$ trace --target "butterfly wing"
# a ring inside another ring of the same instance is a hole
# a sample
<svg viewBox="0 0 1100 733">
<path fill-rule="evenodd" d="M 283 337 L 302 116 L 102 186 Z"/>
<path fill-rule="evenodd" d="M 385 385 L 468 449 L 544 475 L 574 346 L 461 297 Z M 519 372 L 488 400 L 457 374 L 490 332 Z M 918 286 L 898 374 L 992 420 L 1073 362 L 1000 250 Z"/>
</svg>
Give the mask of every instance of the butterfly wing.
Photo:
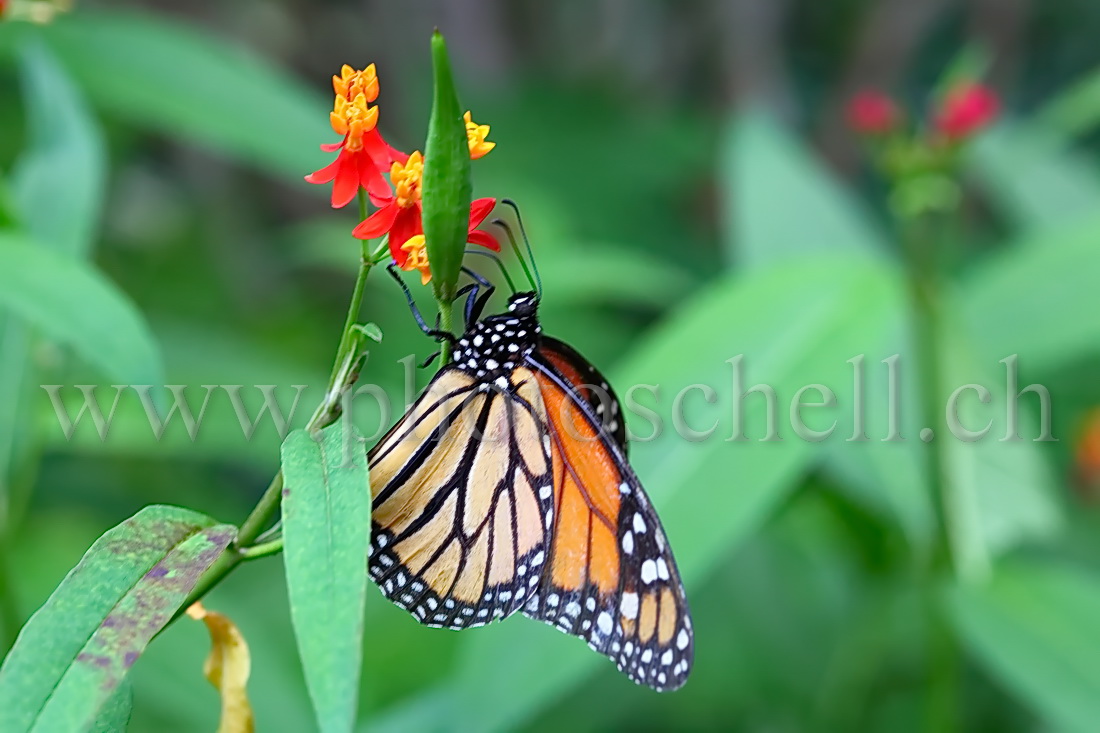
<svg viewBox="0 0 1100 733">
<path fill-rule="evenodd" d="M 441 370 L 401 421 L 369 453 L 373 527 L 368 571 L 385 596 L 427 625 L 457 628 L 476 626 L 517 611 L 535 591 L 547 551 L 545 536 L 553 514 L 549 449 L 544 439 L 545 411 L 533 374 L 526 369 L 516 369 L 507 388 L 487 384 L 452 366 Z"/>
<path fill-rule="evenodd" d="M 625 457 L 628 452 L 627 448 L 626 429 L 621 403 L 607 379 L 586 359 L 568 344 L 552 337 L 542 336 L 538 350 L 540 357 L 555 369 L 589 405 L 609 435 L 613 438 Z"/>
<path fill-rule="evenodd" d="M 693 632 L 686 597 L 664 530 L 643 489 L 614 439 L 601 429 L 591 407 L 552 366 L 534 358 L 529 361 L 539 386 L 547 418 L 553 480 L 554 520 L 549 557 L 535 596 L 524 607 L 524 613 L 586 640 L 591 648 L 611 658 L 633 681 L 660 690 L 678 689 L 688 677 L 693 661 Z"/>
</svg>

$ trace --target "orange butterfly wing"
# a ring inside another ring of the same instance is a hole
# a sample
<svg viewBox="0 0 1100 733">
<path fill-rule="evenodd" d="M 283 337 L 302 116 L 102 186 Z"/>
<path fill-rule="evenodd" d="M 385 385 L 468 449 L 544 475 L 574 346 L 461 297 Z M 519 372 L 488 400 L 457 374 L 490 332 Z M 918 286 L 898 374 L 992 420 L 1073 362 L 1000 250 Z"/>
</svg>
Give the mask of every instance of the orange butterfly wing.
<svg viewBox="0 0 1100 733">
<path fill-rule="evenodd" d="M 693 662 L 693 631 L 685 593 L 661 524 L 643 489 L 612 437 L 602 429 L 590 403 L 580 396 L 569 378 L 535 359 L 533 368 L 546 410 L 553 479 L 555 510 L 549 557 L 536 596 L 524 607 L 524 613 L 587 640 L 590 647 L 612 659 L 633 681 L 661 690 L 677 689 L 685 682 Z"/>
<path fill-rule="evenodd" d="M 625 420 L 623 420 L 621 403 L 609 382 L 591 363 L 566 343 L 552 337 L 542 336 L 538 351 L 540 356 L 551 364 L 557 371 L 589 405 L 603 428 L 613 439 L 622 452 L 624 457 L 628 455 Z"/>
</svg>

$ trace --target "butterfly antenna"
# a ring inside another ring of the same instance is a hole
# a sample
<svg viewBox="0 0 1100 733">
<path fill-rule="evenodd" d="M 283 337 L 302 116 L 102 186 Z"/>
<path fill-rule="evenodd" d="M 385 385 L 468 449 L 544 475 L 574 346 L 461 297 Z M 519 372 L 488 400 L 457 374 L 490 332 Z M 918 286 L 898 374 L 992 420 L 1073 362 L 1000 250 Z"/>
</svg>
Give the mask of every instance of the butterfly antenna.
<svg viewBox="0 0 1100 733">
<path fill-rule="evenodd" d="M 471 248 L 466 250 L 466 254 L 473 254 L 489 258 L 496 263 L 509 287 L 512 294 L 516 293 L 517 289 L 502 260 L 493 252 L 487 251 L 483 249 L 475 249 Z"/>
<path fill-rule="evenodd" d="M 535 280 L 537 284 L 537 292 L 541 300 L 542 290 L 542 286 L 541 279 L 530 241 L 526 233 L 522 218 L 517 204 L 511 199 L 502 199 L 502 203 L 513 209 L 516 215 L 521 235 L 524 241 L 528 256 L 531 261 L 531 265 L 534 270 Z"/>
<path fill-rule="evenodd" d="M 526 277 L 532 288 L 536 287 L 536 281 L 533 277 L 515 237 L 514 233 L 508 223 L 503 220 L 498 218 L 493 220 L 493 224 L 501 228 L 505 233 L 517 259 L 520 263 Z M 539 289 L 540 294 L 542 289 Z"/>
</svg>

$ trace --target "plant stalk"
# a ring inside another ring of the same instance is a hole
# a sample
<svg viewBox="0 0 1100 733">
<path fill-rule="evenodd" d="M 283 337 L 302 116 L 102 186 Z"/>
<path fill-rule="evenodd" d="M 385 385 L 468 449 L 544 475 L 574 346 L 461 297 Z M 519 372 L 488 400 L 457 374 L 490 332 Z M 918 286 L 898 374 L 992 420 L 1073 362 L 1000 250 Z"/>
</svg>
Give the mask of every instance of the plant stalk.
<svg viewBox="0 0 1100 733">
<path fill-rule="evenodd" d="M 453 333 L 453 303 L 448 301 L 440 300 L 438 304 L 440 319 L 440 326 L 442 330 Z M 448 340 L 441 343 L 441 356 L 439 364 L 441 368 L 450 362 L 452 353 L 451 344 Z"/>
<path fill-rule="evenodd" d="M 955 523 L 952 512 L 954 488 L 943 442 L 949 438 L 943 406 L 946 395 L 943 352 L 943 320 L 940 263 L 941 228 L 935 225 L 934 215 L 925 214 L 903 220 L 903 241 L 907 261 L 912 320 L 919 378 L 920 424 L 934 433 L 926 443 L 924 453 L 931 496 L 939 530 L 925 582 L 926 653 L 929 678 L 924 724 L 928 731 L 949 731 L 958 729 L 956 689 L 959 659 L 957 645 L 939 607 L 938 598 L 939 585 L 944 575 L 951 575 L 956 569 Z"/>
</svg>

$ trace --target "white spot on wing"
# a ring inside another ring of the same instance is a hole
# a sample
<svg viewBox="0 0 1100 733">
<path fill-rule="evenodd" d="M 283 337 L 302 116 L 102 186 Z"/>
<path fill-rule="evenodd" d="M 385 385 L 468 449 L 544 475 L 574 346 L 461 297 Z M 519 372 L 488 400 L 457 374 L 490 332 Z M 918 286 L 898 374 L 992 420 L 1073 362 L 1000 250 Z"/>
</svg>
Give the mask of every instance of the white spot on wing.
<svg viewBox="0 0 1100 733">
<path fill-rule="evenodd" d="M 663 580 L 668 580 L 670 576 L 668 568 L 666 563 L 663 558 L 659 558 L 656 563 L 657 572 L 658 576 Z"/>
<path fill-rule="evenodd" d="M 624 617 L 632 620 L 636 618 L 639 610 L 639 598 L 637 593 L 630 592 L 623 594 L 621 604 L 621 612 Z"/>
</svg>

